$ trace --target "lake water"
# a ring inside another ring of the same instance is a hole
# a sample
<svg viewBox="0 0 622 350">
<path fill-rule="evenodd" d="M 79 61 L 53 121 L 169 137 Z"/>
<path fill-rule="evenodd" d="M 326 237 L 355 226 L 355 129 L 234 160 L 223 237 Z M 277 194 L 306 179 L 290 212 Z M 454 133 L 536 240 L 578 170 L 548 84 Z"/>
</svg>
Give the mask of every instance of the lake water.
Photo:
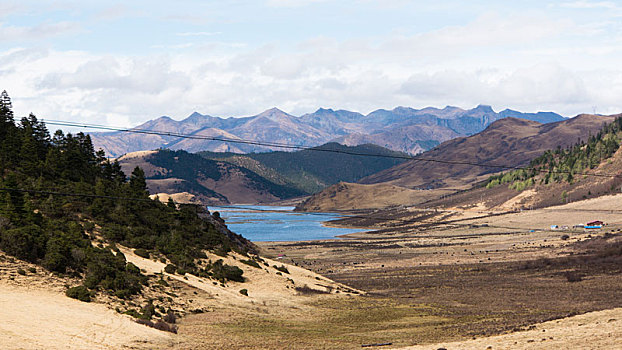
<svg viewBox="0 0 622 350">
<path fill-rule="evenodd" d="M 360 229 L 351 229 L 324 227 L 321 223 L 341 217 L 337 214 L 331 213 L 309 213 L 293 212 L 294 207 L 258 206 L 244 205 L 246 206 L 208 207 L 211 212 L 218 211 L 231 231 L 239 234 L 252 241 L 296 241 L 330 239 L 339 235 L 365 231 Z"/>
</svg>

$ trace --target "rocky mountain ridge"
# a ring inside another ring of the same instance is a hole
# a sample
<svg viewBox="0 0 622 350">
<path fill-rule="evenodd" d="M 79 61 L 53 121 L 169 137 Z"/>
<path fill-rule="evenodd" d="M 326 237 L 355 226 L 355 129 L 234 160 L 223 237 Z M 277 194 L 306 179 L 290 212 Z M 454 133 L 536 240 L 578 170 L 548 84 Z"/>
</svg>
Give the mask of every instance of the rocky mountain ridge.
<svg viewBox="0 0 622 350">
<path fill-rule="evenodd" d="M 251 140 L 263 143 L 274 143 L 314 147 L 330 142 L 337 142 L 350 146 L 371 143 L 397 151 L 415 154 L 428 150 L 445 141 L 461 136 L 468 136 L 484 130 L 492 122 L 510 116 L 546 123 L 564 120 L 562 116 L 551 112 L 523 113 L 507 109 L 498 113 L 489 106 L 481 105 L 469 110 L 448 106 L 442 109 L 430 107 L 421 109 L 398 107 L 391 110 L 380 109 L 365 115 L 356 112 L 320 108 L 315 112 L 297 117 L 284 112 L 277 108 L 272 108 L 254 116 L 238 118 L 222 118 L 205 115 L 195 112 L 185 119 L 177 121 L 165 116 L 143 123 L 133 129 L 197 136 L 199 138 L 182 138 L 174 136 L 119 132 L 95 132 L 91 134 L 95 147 L 104 149 L 108 155 L 117 156 L 130 152 L 163 148 L 193 152 L 204 151 L 241 153 L 261 152 L 287 149 L 259 145 L 212 140 L 208 137 L 231 140 Z"/>
</svg>

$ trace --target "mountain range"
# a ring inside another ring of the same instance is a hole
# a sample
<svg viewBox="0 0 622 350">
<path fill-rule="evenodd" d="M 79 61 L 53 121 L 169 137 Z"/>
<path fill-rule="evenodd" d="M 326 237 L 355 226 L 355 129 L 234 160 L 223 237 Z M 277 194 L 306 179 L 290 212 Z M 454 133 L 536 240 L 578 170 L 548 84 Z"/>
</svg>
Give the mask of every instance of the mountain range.
<svg viewBox="0 0 622 350">
<path fill-rule="evenodd" d="M 203 151 L 245 153 L 283 150 L 283 148 L 244 143 L 214 141 L 210 137 L 236 141 L 251 140 L 262 143 L 297 145 L 311 147 L 333 142 L 353 146 L 371 143 L 396 151 L 412 154 L 418 154 L 456 137 L 472 135 L 483 130 L 494 121 L 508 117 L 514 117 L 546 123 L 564 120 L 563 116 L 550 112 L 524 113 L 507 109 L 498 113 L 489 106 L 481 105 L 469 110 L 449 106 L 441 109 L 431 107 L 420 109 L 398 107 L 392 110 L 379 109 L 366 115 L 355 112 L 320 108 L 314 112 L 297 117 L 286 113 L 274 107 L 255 116 L 238 118 L 222 118 L 205 115 L 195 112 L 185 119 L 177 121 L 165 116 L 149 121 L 134 128 L 135 131 L 153 131 L 165 133 L 191 135 L 195 138 L 184 138 L 168 135 L 121 132 L 96 132 L 91 134 L 95 147 L 103 149 L 108 155 L 117 157 L 130 152 L 163 148 L 193 152 Z"/>
</svg>

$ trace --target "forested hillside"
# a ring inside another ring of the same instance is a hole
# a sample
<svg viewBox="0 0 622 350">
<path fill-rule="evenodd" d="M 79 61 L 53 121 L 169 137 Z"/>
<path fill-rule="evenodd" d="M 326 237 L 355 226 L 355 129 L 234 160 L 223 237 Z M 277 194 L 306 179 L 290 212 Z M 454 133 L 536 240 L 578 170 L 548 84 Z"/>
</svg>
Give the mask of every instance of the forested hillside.
<svg viewBox="0 0 622 350">
<path fill-rule="evenodd" d="M 390 150 L 383 147 L 370 144 L 355 146 L 346 146 L 335 143 L 329 143 L 312 149 L 290 152 L 281 151 L 264 153 L 252 153 L 243 155 L 228 153 L 200 152 L 199 154 L 206 158 L 223 160 L 251 170 L 276 182 L 295 187 L 307 193 L 314 193 L 339 182 L 354 182 L 364 177 L 407 161 L 399 157 L 408 157 L 407 154 Z"/>
<path fill-rule="evenodd" d="M 156 257 L 188 272 L 218 279 L 241 279 L 242 270 L 220 264 L 198 266 L 194 261 L 205 256 L 204 250 L 212 250 L 224 254 L 232 249 L 244 253 L 255 248 L 249 241 L 227 230 L 218 220 L 196 206 L 165 203 L 149 199 L 144 173 L 140 168 L 135 168 L 128 179 L 117 162 L 110 162 L 101 151 L 95 151 L 89 136 L 81 133 L 68 134 L 58 131 L 51 135 L 44 124 L 32 115 L 15 122 L 8 95 L 4 98 L 0 108 L 0 249 L 11 256 L 37 264 L 52 272 L 82 278 L 83 285 L 69 290 L 67 294 L 87 301 L 96 293 L 107 293 L 123 299 L 140 292 L 147 279 L 136 266 L 126 262 L 124 255 L 115 246 L 119 244 L 139 250 L 142 255 Z"/>
<path fill-rule="evenodd" d="M 481 205 L 502 210 L 513 210 L 541 208 L 613 194 L 620 193 L 622 184 L 622 150 L 620 146 L 622 139 L 622 117 L 618 114 L 591 135 L 579 140 L 572 145 L 548 150 L 519 169 L 490 176 L 481 186 L 426 204 L 433 206 L 456 206 L 469 207 L 475 205 Z"/>
<path fill-rule="evenodd" d="M 571 147 L 563 148 L 559 147 L 554 150 L 548 150 L 542 155 L 532 160 L 527 168 L 513 171 L 493 176 L 488 180 L 487 187 L 491 188 L 500 184 L 509 184 L 509 187 L 521 191 L 532 186 L 537 183 L 542 184 L 565 182 L 572 184 L 577 176 L 581 176 L 587 170 L 596 168 L 604 161 L 610 159 L 619 148 L 622 137 L 622 117 L 618 117 L 612 122 L 606 125 L 595 135 L 589 137 L 587 142 L 580 140 Z"/>
<path fill-rule="evenodd" d="M 194 196 L 204 204 L 211 205 L 234 203 L 263 203 L 300 196 L 307 193 L 286 184 L 276 182 L 271 179 L 259 175 L 255 172 L 244 167 L 227 162 L 208 159 L 182 150 L 176 151 L 163 149 L 159 150 L 130 153 L 118 159 L 122 168 L 128 171 L 138 166 L 144 169 L 148 187 L 151 193 L 165 193 L 170 194 L 186 192 Z"/>
</svg>

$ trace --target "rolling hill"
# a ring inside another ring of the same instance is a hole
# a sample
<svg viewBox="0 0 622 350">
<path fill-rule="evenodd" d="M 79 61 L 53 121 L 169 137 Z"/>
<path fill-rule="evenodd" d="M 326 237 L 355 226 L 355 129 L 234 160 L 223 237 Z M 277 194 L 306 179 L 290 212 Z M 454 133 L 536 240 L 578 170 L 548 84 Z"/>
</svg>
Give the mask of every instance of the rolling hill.
<svg viewBox="0 0 622 350">
<path fill-rule="evenodd" d="M 197 197 L 197 199 L 206 204 L 249 203 L 265 203 L 303 195 L 306 193 L 297 189 L 272 182 L 249 170 L 227 162 L 211 160 L 185 151 L 158 150 L 131 153 L 118 159 L 122 169 L 132 169 L 138 166 L 144 170 L 148 189 L 152 194 L 165 193 L 169 194 L 187 192 Z"/>
<path fill-rule="evenodd" d="M 385 157 L 389 156 L 404 157 L 408 154 L 393 151 L 376 145 L 368 144 L 350 147 L 341 145 L 337 143 L 330 143 L 308 150 L 304 150 L 292 152 L 277 152 L 253 153 L 242 155 L 227 153 L 201 152 L 200 154 L 206 158 L 225 161 L 246 168 L 267 178 L 272 182 L 297 188 L 307 193 L 314 193 L 339 182 L 354 182 L 364 177 L 404 162 L 404 159 Z M 365 155 L 380 155 L 370 157 Z"/>
<path fill-rule="evenodd" d="M 617 116 L 607 116 L 583 114 L 568 120 L 546 124 L 510 117 L 496 121 L 483 131 L 477 134 L 448 141 L 431 150 L 417 156 L 413 159 L 362 179 L 358 183 L 370 185 L 366 191 L 382 193 L 384 185 L 389 185 L 422 190 L 421 195 L 417 199 L 410 198 L 394 205 L 410 205 L 424 203 L 431 205 L 443 200 L 429 202 L 434 198 L 453 192 L 469 189 L 475 184 L 489 178 L 491 174 L 497 173 L 504 168 L 479 166 L 474 164 L 485 164 L 509 166 L 527 166 L 532 159 L 542 155 L 547 150 L 572 146 L 580 140 L 586 140 L 592 135 L 596 135 L 605 124 L 614 121 Z M 339 204 L 332 198 L 329 203 L 322 204 L 321 198 L 327 198 L 323 193 L 317 193 L 299 206 L 299 210 L 312 210 L 316 207 L 329 206 L 340 209 L 356 209 L 349 200 Z M 340 193 L 332 197 L 349 198 L 348 193 Z M 485 194 L 478 193 L 472 198 L 492 195 L 496 191 Z M 343 191 L 348 191 L 350 187 L 342 186 Z M 451 196 L 453 201 L 462 195 Z"/>
<path fill-rule="evenodd" d="M 412 188 L 464 187 L 474 182 L 482 180 L 491 174 L 504 169 L 496 167 L 485 167 L 466 164 L 456 164 L 461 162 L 521 166 L 550 149 L 569 146 L 598 132 L 604 124 L 614 120 L 616 116 L 605 116 L 584 114 L 568 120 L 546 124 L 510 117 L 495 122 L 483 131 L 475 135 L 450 140 L 431 150 L 415 157 L 415 159 L 362 179 L 361 184 L 385 183 Z M 438 162 L 428 162 L 429 158 Z"/>
</svg>

